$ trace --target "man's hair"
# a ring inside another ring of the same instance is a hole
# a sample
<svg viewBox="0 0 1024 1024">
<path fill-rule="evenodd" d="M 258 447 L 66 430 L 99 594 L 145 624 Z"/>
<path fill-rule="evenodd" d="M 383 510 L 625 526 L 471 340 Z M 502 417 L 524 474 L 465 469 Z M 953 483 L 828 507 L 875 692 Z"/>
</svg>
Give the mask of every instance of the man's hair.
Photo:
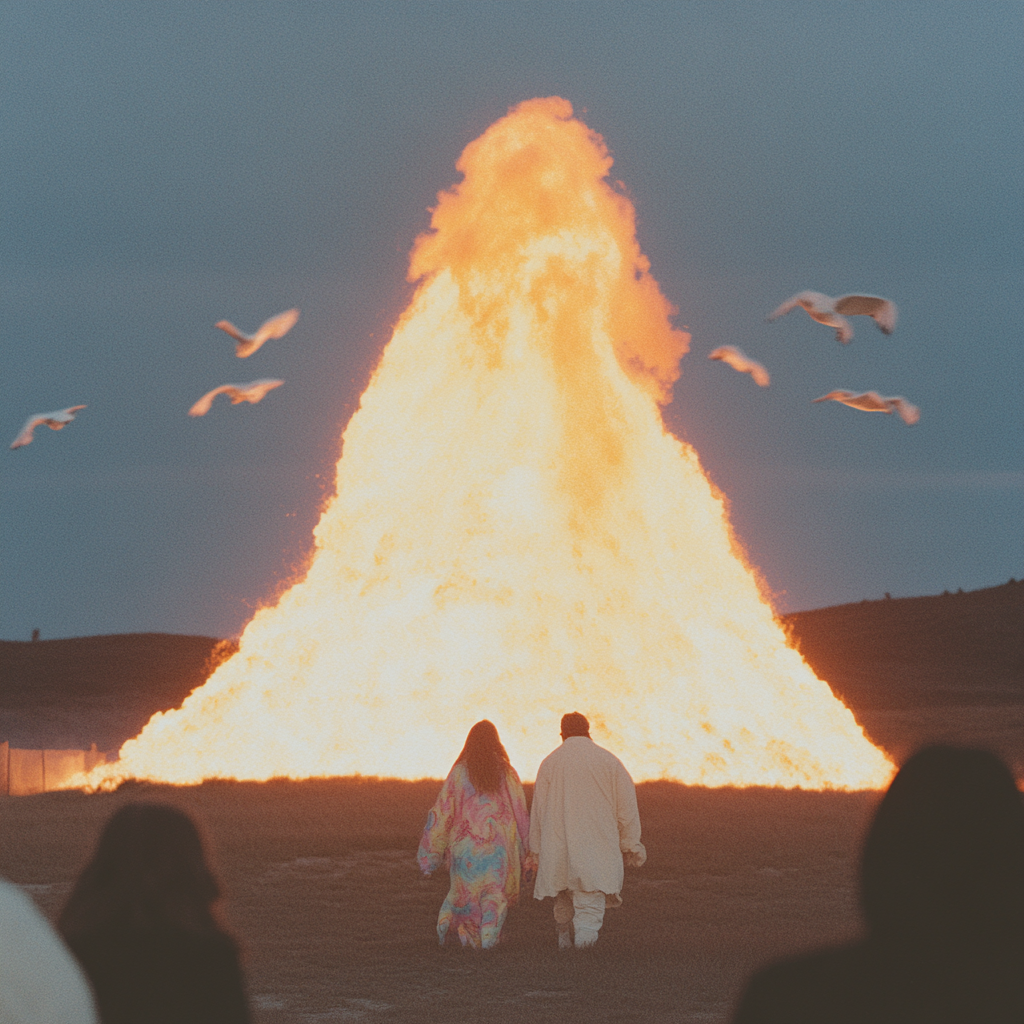
<svg viewBox="0 0 1024 1024">
<path fill-rule="evenodd" d="M 564 739 L 573 736 L 580 736 L 589 737 L 590 733 L 590 728 L 588 719 L 582 714 L 578 712 L 564 714 L 561 720 L 561 734 Z"/>
</svg>

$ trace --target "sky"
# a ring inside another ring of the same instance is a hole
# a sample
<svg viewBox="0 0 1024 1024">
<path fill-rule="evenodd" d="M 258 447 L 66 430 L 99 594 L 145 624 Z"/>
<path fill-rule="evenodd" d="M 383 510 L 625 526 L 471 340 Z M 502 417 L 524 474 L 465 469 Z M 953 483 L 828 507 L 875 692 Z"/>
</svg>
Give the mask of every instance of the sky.
<svg viewBox="0 0 1024 1024">
<path fill-rule="evenodd" d="M 0 639 L 29 639 L 146 631 L 231 636 L 305 564 L 320 509 L 331 492 L 342 431 L 409 296 L 408 253 L 440 191 L 453 185 L 460 150 L 518 101 L 561 94 L 605 140 L 637 212 L 640 244 L 693 341 L 664 421 L 696 449 L 711 479 L 727 495 L 734 528 L 782 613 L 874 598 L 977 589 L 1024 576 L 1024 450 L 1022 313 L 1024 5 L 1015 3 L 559 2 L 134 2 L 11 0 L 0 7 L 0 351 Z M 899 304 L 899 325 L 889 338 L 861 317 L 849 347 L 800 311 L 769 324 L 765 314 L 802 289 L 883 294 Z M 214 322 L 225 317 L 247 329 L 292 305 L 303 311 L 295 330 L 242 363 Z M 919 425 L 810 400 L 838 387 L 905 395 L 923 410 Z M 287 380 L 258 406 L 218 406 L 203 420 L 185 412 L 209 386 L 270 376 Z M 83 403 L 89 406 L 60 434 L 40 428 L 31 446 L 6 451 L 28 414 Z M 705 356 L 728 343 L 769 365 L 774 381 L 767 390 Z"/>
</svg>

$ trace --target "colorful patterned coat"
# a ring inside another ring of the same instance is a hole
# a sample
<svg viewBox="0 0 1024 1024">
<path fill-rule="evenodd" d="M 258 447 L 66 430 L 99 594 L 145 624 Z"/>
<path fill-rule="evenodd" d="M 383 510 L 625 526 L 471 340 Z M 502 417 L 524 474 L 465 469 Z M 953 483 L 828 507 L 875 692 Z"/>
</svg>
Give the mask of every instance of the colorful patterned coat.
<svg viewBox="0 0 1024 1024">
<path fill-rule="evenodd" d="M 499 793 L 477 793 L 470 781 L 465 763 L 455 764 L 428 816 L 417 857 L 422 872 L 431 873 L 445 862 L 450 869 L 450 889 L 440 911 L 436 930 L 442 946 L 451 928 L 464 945 L 487 949 L 496 945 L 509 907 L 518 901 L 522 863 L 528 853 L 529 820 L 523 788 L 515 770 L 510 767 Z"/>
</svg>

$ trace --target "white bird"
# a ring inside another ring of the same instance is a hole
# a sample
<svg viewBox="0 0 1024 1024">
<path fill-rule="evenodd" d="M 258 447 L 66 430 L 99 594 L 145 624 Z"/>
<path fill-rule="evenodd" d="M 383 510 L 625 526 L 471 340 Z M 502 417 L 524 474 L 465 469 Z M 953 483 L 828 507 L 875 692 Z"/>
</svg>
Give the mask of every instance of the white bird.
<svg viewBox="0 0 1024 1024">
<path fill-rule="evenodd" d="M 87 405 L 78 405 L 64 409 L 47 413 L 37 414 L 28 418 L 21 431 L 14 441 L 10 446 L 11 450 L 32 443 L 35 427 L 45 424 L 54 430 L 60 430 L 67 424 L 73 421 L 77 412 L 84 409 Z"/>
<path fill-rule="evenodd" d="M 238 404 L 242 402 L 257 403 L 271 390 L 282 385 L 285 381 L 274 379 L 259 379 L 246 384 L 226 384 L 213 389 L 200 398 L 190 409 L 188 415 L 194 417 L 204 416 L 209 411 L 216 396 L 220 394 L 227 394 L 230 398 L 232 404 Z"/>
<path fill-rule="evenodd" d="M 803 291 L 790 298 L 770 314 L 767 319 L 772 321 L 786 314 L 799 305 L 804 308 L 814 321 L 836 328 L 837 341 L 848 343 L 854 336 L 853 327 L 844 315 L 867 315 L 873 318 L 881 331 L 888 335 L 894 331 L 897 318 L 897 307 L 891 300 L 871 295 L 848 294 L 834 298 L 814 291 Z"/>
<path fill-rule="evenodd" d="M 236 357 L 246 358 L 258 350 L 268 340 L 281 338 L 292 328 L 299 318 L 299 310 L 292 308 L 265 321 L 253 335 L 246 335 L 226 319 L 218 322 L 214 325 L 236 339 Z"/>
<path fill-rule="evenodd" d="M 734 346 L 722 346 L 709 353 L 708 359 L 722 361 L 737 371 L 743 373 L 749 373 L 757 384 L 762 387 L 767 387 L 770 383 L 770 374 L 763 365 L 747 356 L 743 351 Z"/>
<path fill-rule="evenodd" d="M 872 412 L 876 411 L 888 414 L 896 412 L 907 425 L 915 425 L 920 417 L 920 409 L 901 396 L 880 396 L 877 392 L 871 391 L 856 393 L 849 390 L 836 390 L 811 401 L 818 402 L 833 400 L 862 411 Z"/>
</svg>

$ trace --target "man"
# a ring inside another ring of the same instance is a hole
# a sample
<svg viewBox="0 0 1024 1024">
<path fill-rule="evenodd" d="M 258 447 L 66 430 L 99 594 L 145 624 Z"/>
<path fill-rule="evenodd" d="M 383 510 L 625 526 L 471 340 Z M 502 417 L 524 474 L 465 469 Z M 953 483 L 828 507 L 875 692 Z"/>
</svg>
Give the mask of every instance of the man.
<svg viewBox="0 0 1024 1024">
<path fill-rule="evenodd" d="M 639 868 L 646 860 L 646 850 L 640 842 L 641 831 L 634 784 L 624 765 L 610 752 L 594 743 L 589 734 L 589 722 L 584 715 L 574 711 L 561 719 L 562 744 L 541 763 L 537 775 L 531 812 L 530 849 L 539 859 L 534 898 L 555 897 L 554 913 L 560 949 L 591 947 L 596 942 L 606 906 L 620 907 L 625 862 Z"/>
</svg>

